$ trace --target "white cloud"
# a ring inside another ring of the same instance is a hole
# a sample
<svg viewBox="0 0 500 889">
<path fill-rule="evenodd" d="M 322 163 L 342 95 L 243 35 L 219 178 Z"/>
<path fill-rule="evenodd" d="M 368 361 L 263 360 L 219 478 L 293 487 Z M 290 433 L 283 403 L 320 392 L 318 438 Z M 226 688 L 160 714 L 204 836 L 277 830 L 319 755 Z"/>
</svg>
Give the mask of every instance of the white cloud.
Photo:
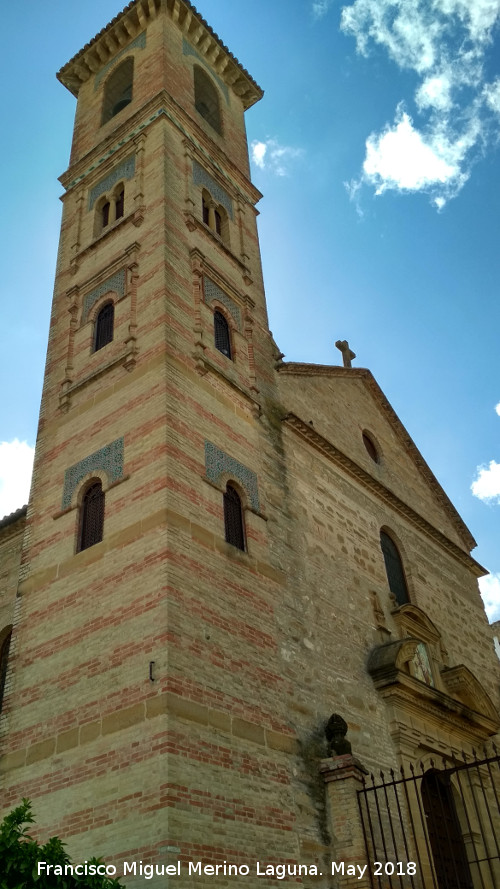
<svg viewBox="0 0 500 889">
<path fill-rule="evenodd" d="M 493 115 L 500 114 L 500 78 L 489 84 L 485 80 L 485 60 L 492 43 L 493 30 L 500 20 L 500 0 L 398 0 L 356 0 L 342 8 L 341 29 L 355 39 L 358 52 L 366 56 L 374 45 L 382 49 L 398 67 L 414 72 L 419 77 L 414 95 L 405 97 L 406 108 L 412 100 L 421 119 L 415 125 L 409 114 L 402 115 L 400 105 L 394 123 L 371 135 L 366 143 L 366 154 L 360 183 L 374 186 L 378 195 L 391 188 L 407 192 L 430 191 L 433 202 L 439 209 L 459 192 L 468 178 L 474 160 L 490 134 L 490 125 Z M 400 155 L 406 148 L 411 151 L 411 160 Z"/>
<path fill-rule="evenodd" d="M 15 438 L 12 442 L 0 442 L 0 518 L 11 513 L 28 502 L 34 454 L 34 448 Z"/>
<path fill-rule="evenodd" d="M 289 146 L 281 146 L 276 139 L 271 138 L 264 141 L 254 140 L 251 144 L 251 157 L 254 163 L 261 169 L 266 169 L 278 176 L 288 176 L 291 163 L 299 158 L 303 155 L 303 150 Z"/>
<path fill-rule="evenodd" d="M 366 143 L 366 156 L 363 167 L 364 175 L 376 188 L 376 193 L 381 195 L 388 187 L 408 191 L 420 190 L 436 183 L 445 184 L 455 179 L 460 174 L 456 164 L 450 162 L 450 152 L 445 145 L 440 146 L 428 144 L 419 132 L 414 129 L 412 120 L 407 113 L 400 111 L 393 127 L 388 127 L 381 135 L 371 134 Z"/>
<path fill-rule="evenodd" d="M 315 18 L 320 18 L 325 15 L 332 4 L 333 0 L 313 0 L 312 7 L 313 14 Z"/>
<path fill-rule="evenodd" d="M 500 574 L 491 574 L 479 579 L 479 586 L 488 619 L 492 622 L 500 619 Z"/>
<path fill-rule="evenodd" d="M 500 415 L 500 403 L 498 403 L 495 408 L 496 413 L 499 415 Z"/>
<path fill-rule="evenodd" d="M 494 82 L 485 86 L 484 93 L 485 98 L 488 105 L 495 113 L 500 115 L 500 78 L 497 78 Z"/>
<path fill-rule="evenodd" d="M 481 466 L 477 468 L 477 477 L 471 486 L 472 494 L 485 502 L 500 503 L 500 464 L 493 460 L 486 466 Z"/>
</svg>

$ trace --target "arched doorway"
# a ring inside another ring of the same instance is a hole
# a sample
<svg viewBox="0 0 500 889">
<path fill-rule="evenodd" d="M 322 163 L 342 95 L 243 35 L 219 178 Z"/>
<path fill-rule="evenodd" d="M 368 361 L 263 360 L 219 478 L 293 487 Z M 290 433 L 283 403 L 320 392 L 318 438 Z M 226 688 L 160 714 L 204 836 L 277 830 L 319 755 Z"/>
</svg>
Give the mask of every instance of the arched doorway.
<svg viewBox="0 0 500 889">
<path fill-rule="evenodd" d="M 453 797 L 453 793 L 449 775 L 433 770 L 428 770 L 422 778 L 421 792 L 429 840 L 439 889 L 473 889 L 473 883 L 467 858 L 467 854 Z"/>
</svg>

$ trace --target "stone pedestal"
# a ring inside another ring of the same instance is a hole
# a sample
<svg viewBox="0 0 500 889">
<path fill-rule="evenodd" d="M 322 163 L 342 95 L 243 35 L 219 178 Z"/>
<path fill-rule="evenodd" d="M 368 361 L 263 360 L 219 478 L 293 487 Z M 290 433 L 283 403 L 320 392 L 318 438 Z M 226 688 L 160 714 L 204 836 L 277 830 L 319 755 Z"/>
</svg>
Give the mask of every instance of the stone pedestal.
<svg viewBox="0 0 500 889">
<path fill-rule="evenodd" d="M 357 793 L 362 787 L 363 777 L 368 772 L 352 753 L 320 760 L 320 771 L 327 786 L 330 831 L 332 838 L 332 862 L 330 872 L 333 884 L 344 889 L 350 889 L 355 886 L 361 889 L 371 889 L 370 870 L 373 864 L 367 861 L 365 844 Z"/>
</svg>

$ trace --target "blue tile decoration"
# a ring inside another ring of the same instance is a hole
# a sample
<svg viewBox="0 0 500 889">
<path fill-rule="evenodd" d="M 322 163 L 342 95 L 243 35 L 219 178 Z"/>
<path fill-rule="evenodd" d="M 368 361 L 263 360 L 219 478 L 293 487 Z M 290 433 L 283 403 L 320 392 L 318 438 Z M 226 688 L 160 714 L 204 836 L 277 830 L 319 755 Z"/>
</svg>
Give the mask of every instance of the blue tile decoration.
<svg viewBox="0 0 500 889">
<path fill-rule="evenodd" d="M 233 300 L 214 282 L 205 275 L 203 279 L 204 285 L 204 291 L 205 301 L 208 305 L 215 300 L 219 301 L 229 312 L 233 318 L 239 330 L 241 331 L 241 313 L 239 308 Z"/>
<path fill-rule="evenodd" d="M 255 512 L 260 512 L 257 479 L 256 473 L 245 466 L 232 457 L 228 455 L 211 442 L 205 440 L 205 454 L 206 478 L 216 484 L 220 484 L 220 477 L 224 474 L 228 474 L 242 485 L 248 496 L 251 507 Z"/>
<path fill-rule="evenodd" d="M 125 293 L 125 269 L 121 269 L 113 275 L 104 281 L 85 296 L 83 304 L 82 317 L 82 324 L 87 321 L 89 312 L 98 299 L 105 293 L 109 291 L 114 291 L 122 298 Z"/>
<path fill-rule="evenodd" d="M 231 220 L 233 220 L 233 206 L 232 201 L 229 195 L 195 159 L 193 162 L 193 181 L 195 185 L 199 185 L 206 188 L 210 193 L 216 202 L 225 208 Z"/>
<path fill-rule="evenodd" d="M 110 69 L 115 65 L 116 61 L 134 49 L 143 49 L 146 45 L 146 31 L 143 31 L 126 47 L 114 56 L 96 75 L 94 81 L 94 91 L 96 91 L 102 80 Z"/>
<path fill-rule="evenodd" d="M 109 479 L 109 484 L 123 478 L 124 452 L 124 441 L 123 436 L 85 458 L 66 470 L 65 474 L 62 504 L 62 510 L 66 509 L 70 506 L 75 489 L 88 473 L 99 470 L 104 471 Z"/>
<path fill-rule="evenodd" d="M 135 154 L 124 160 L 118 165 L 104 178 L 97 183 L 89 192 L 89 205 L 88 209 L 91 210 L 99 197 L 107 192 L 119 181 L 123 179 L 129 180 L 135 175 Z"/>
<path fill-rule="evenodd" d="M 226 101 L 229 105 L 229 94 L 228 87 L 211 67 L 207 65 L 206 61 L 188 41 L 183 37 L 183 55 L 190 55 L 195 57 L 210 73 L 210 74 L 216 81 L 224 95 Z"/>
</svg>

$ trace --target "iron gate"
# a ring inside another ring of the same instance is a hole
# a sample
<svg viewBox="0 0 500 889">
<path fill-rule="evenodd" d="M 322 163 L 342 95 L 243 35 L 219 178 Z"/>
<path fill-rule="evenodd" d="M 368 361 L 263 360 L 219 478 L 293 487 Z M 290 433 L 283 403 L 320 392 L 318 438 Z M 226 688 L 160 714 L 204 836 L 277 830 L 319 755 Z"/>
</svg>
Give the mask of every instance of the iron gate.
<svg viewBox="0 0 500 889">
<path fill-rule="evenodd" d="M 411 887 L 415 889 L 500 889 L 500 757 L 492 744 L 493 755 L 484 750 L 482 758 L 474 751 L 470 757 L 463 753 L 461 762 L 443 760 L 439 769 L 431 759 L 430 766 L 410 766 L 407 771 L 403 768 L 396 774 L 392 769 L 388 776 L 381 772 L 378 779 L 372 774 L 358 794 L 369 871 L 374 889 L 391 889 L 395 887 Z"/>
</svg>

